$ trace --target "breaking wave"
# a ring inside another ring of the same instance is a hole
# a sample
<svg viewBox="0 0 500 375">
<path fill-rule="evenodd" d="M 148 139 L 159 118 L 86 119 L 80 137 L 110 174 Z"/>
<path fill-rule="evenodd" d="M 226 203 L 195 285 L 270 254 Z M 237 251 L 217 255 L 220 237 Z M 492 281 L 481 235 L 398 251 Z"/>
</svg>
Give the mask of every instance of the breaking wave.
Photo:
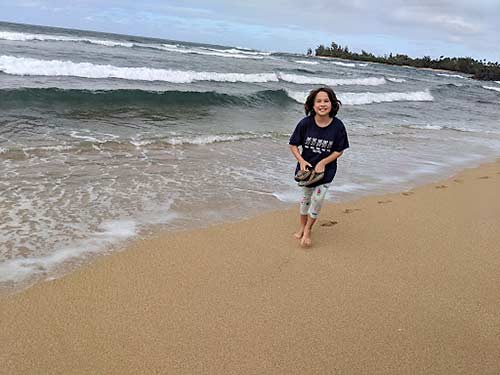
<svg viewBox="0 0 500 375">
<path fill-rule="evenodd" d="M 309 92 L 279 89 L 275 90 L 264 90 L 245 95 L 234 95 L 210 91 L 150 91 L 135 89 L 103 90 L 90 90 L 47 88 L 22 88 L 18 89 L 6 89 L 0 90 L 0 108 L 23 108 L 29 105 L 33 107 L 49 108 L 53 107 L 62 108 L 90 108 L 96 110 L 112 110 L 118 108 L 154 107 L 158 109 L 168 110 L 173 106 L 193 105 L 218 106 L 234 105 L 248 107 L 281 105 L 292 104 L 296 102 L 303 104 Z M 433 97 L 429 91 L 418 91 L 414 92 L 396 92 L 374 93 L 369 92 L 355 93 L 338 93 L 337 95 L 344 105 L 359 105 L 377 103 L 403 101 L 433 101 Z"/>
<path fill-rule="evenodd" d="M 279 78 L 284 81 L 299 84 L 320 84 L 332 86 L 349 85 L 376 86 L 385 84 L 386 82 L 385 78 L 373 77 L 362 78 L 344 79 L 335 79 L 323 77 L 315 77 L 299 75 L 283 73 L 279 73 Z"/>
<path fill-rule="evenodd" d="M 121 67 L 110 65 L 99 65 L 86 62 L 78 63 L 69 61 L 51 60 L 44 60 L 1 55 L 0 58 L 0 70 L 7 74 L 18 75 L 47 76 L 70 76 L 86 78 L 117 78 L 130 80 L 149 81 L 161 81 L 175 83 L 190 83 L 198 81 L 234 82 L 261 83 L 274 81 L 278 81 L 276 73 L 253 73 L 249 74 L 241 73 L 229 73 L 184 71 L 143 67 Z"/>
<path fill-rule="evenodd" d="M 191 47 L 178 44 L 152 44 L 104 39 L 86 38 L 61 35 L 39 34 L 22 33 L 6 31 L 0 31 L 0 40 L 23 41 L 43 41 L 62 42 L 87 43 L 109 47 L 142 48 L 147 48 L 160 50 L 179 53 L 194 54 L 233 58 L 252 59 L 262 59 L 267 56 L 272 54 L 268 52 L 253 51 L 246 49 L 231 48 L 223 49 L 204 47 Z"/>
<path fill-rule="evenodd" d="M 482 86 L 484 89 L 491 90 L 495 91 L 500 92 L 500 87 L 484 86 Z"/>
<path fill-rule="evenodd" d="M 337 96 L 344 105 L 363 105 L 367 104 L 388 102 L 409 101 L 433 101 L 434 99 L 429 91 L 418 91 L 416 92 L 396 92 L 374 93 L 369 92 L 359 93 L 337 93 Z M 291 98 L 300 103 L 304 103 L 309 92 L 286 91 Z"/>
</svg>

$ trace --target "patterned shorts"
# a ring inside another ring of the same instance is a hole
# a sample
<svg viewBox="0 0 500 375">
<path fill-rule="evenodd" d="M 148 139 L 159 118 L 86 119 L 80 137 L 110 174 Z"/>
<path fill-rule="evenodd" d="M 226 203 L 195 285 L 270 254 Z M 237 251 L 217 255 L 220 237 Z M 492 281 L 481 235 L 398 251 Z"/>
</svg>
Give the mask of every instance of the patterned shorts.
<svg viewBox="0 0 500 375">
<path fill-rule="evenodd" d="M 323 184 L 315 187 L 303 187 L 303 196 L 300 203 L 300 215 L 308 215 L 315 220 L 319 214 L 327 191 L 330 184 Z"/>
</svg>

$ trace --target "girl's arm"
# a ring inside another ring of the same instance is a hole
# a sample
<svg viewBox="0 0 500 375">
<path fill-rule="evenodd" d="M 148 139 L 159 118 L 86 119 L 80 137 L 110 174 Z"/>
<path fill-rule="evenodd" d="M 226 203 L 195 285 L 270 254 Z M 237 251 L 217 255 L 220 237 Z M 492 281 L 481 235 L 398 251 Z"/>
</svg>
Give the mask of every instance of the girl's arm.
<svg viewBox="0 0 500 375">
<path fill-rule="evenodd" d="M 326 165 L 334 161 L 340 157 L 343 153 L 343 151 L 339 152 L 338 151 L 334 151 L 333 153 L 316 164 L 315 171 L 319 173 L 324 172 L 325 168 Z"/>
<path fill-rule="evenodd" d="M 295 145 L 290 145 L 290 148 L 292 153 L 300 164 L 300 169 L 302 170 L 306 170 L 307 166 L 312 167 L 312 165 L 308 162 L 303 159 L 297 146 Z"/>
</svg>

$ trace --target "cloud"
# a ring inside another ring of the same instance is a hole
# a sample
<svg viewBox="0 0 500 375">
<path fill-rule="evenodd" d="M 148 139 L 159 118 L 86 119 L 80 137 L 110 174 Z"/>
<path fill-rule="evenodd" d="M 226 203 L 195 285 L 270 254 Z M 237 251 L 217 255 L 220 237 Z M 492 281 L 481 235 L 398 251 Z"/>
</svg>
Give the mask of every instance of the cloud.
<svg viewBox="0 0 500 375">
<path fill-rule="evenodd" d="M 171 5 L 164 4 L 160 4 L 153 6 L 149 6 L 145 3 L 144 10 L 148 11 L 163 12 L 167 12 L 167 14 L 171 14 L 191 16 L 198 16 L 196 17 L 203 16 L 208 17 L 216 15 L 213 10 L 203 8 L 199 7 L 191 7 Z"/>
<path fill-rule="evenodd" d="M 42 5 L 44 4 L 40 1 L 32 0 L 21 0 L 17 2 L 17 4 L 19 7 L 30 8 L 36 8 L 44 6 Z"/>
<path fill-rule="evenodd" d="M 97 30 L 218 44 L 240 45 L 271 50 L 303 51 L 307 48 L 334 41 L 358 51 L 362 49 L 379 54 L 390 53 L 406 53 L 412 56 L 469 55 L 500 60 L 500 0 L 494 0 L 353 0 L 349 1 L 329 0 L 254 0 L 247 2 L 236 2 L 232 0 L 170 0 L 166 1 L 154 0 L 105 0 L 20 0 L 5 4 L 6 14 L 15 14 L 10 19 L 16 21 Z M 61 8 L 58 12 L 50 11 L 55 8 Z"/>
<path fill-rule="evenodd" d="M 463 16 L 446 13 L 441 13 L 443 10 L 431 9 L 421 6 L 413 6 L 411 7 L 407 7 L 395 9 L 392 13 L 392 18 L 398 22 L 401 22 L 407 24 L 412 24 L 412 27 L 416 27 L 420 28 L 425 27 L 430 27 L 435 31 L 441 30 L 443 32 L 466 34 L 476 34 L 482 31 L 482 25 L 477 21 L 466 21 Z"/>
</svg>

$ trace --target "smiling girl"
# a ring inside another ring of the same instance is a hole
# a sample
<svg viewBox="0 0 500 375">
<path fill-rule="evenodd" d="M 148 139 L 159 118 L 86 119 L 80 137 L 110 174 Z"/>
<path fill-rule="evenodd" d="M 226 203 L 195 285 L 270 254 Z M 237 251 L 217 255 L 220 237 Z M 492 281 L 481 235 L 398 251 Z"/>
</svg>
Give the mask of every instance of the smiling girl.
<svg viewBox="0 0 500 375">
<path fill-rule="evenodd" d="M 291 151 L 297 160 L 296 177 L 303 180 L 299 183 L 303 190 L 303 196 L 300 202 L 300 228 L 294 235 L 300 242 L 301 246 L 308 247 L 312 246 L 311 231 L 313 226 L 317 219 L 328 188 L 335 176 L 337 169 L 337 160 L 349 146 L 347 133 L 343 123 L 336 116 L 341 104 L 332 89 L 323 87 L 310 91 L 304 106 L 307 117 L 303 118 L 296 127 L 289 141 Z M 312 173 L 304 173 L 310 168 Z M 300 145 L 302 152 L 298 151 Z"/>
</svg>

